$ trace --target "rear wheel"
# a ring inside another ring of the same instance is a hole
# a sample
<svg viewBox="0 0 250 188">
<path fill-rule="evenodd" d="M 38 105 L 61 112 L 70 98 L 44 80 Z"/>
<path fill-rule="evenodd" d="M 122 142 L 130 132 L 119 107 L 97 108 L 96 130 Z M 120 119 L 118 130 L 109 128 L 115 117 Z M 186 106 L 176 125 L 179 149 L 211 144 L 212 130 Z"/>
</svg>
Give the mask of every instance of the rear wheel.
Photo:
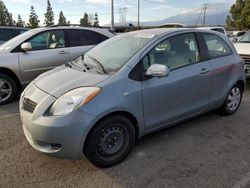
<svg viewBox="0 0 250 188">
<path fill-rule="evenodd" d="M 226 115 L 230 115 L 235 113 L 239 107 L 241 102 L 243 89 L 242 88 L 239 84 L 236 84 L 229 92 L 225 101 L 221 109 L 222 109 L 222 112 Z"/>
<path fill-rule="evenodd" d="M 99 167 L 109 167 L 119 163 L 126 158 L 133 146 L 135 139 L 135 132 L 134 127 L 130 120 L 123 116 L 117 115 L 118 116 L 113 116 L 103 120 L 97 124 L 97 125 L 89 134 L 85 145 L 84 152 L 87 158 L 95 165 Z"/>
<path fill-rule="evenodd" d="M 0 105 L 6 104 L 12 101 L 17 95 L 17 86 L 14 80 L 9 76 L 5 74 L 1 73 L 0 74 Z"/>
</svg>

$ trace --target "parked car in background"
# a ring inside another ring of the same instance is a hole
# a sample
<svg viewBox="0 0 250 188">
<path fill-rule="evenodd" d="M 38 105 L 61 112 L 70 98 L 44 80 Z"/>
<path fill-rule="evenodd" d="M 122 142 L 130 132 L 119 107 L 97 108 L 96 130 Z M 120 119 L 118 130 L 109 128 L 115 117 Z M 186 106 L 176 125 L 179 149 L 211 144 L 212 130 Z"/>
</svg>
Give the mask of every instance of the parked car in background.
<svg viewBox="0 0 250 188">
<path fill-rule="evenodd" d="M 30 30 L 12 39 L 0 46 L 0 104 L 5 104 L 11 101 L 16 95 L 21 88 L 25 86 L 35 78 L 42 73 L 75 59 L 95 45 L 98 44 L 115 35 L 106 29 L 74 27 L 67 26 L 69 27 L 59 27 L 41 28 Z"/>
<path fill-rule="evenodd" d="M 137 138 L 149 133 L 191 118 L 211 110 L 220 108 L 224 114 L 230 115 L 236 112 L 240 105 L 245 82 L 244 66 L 232 43 L 225 35 L 216 32 L 205 30 L 168 28 L 170 29 L 154 29 L 144 30 L 122 34 L 108 40 L 91 49 L 83 56 L 65 65 L 43 74 L 34 80 L 23 92 L 20 99 L 20 113 L 23 125 L 23 130 L 28 142 L 37 150 L 52 156 L 73 159 L 79 159 L 84 155 L 95 165 L 101 167 L 109 167 L 122 161 L 128 154 Z"/>
<path fill-rule="evenodd" d="M 9 40 L 15 37 L 16 36 L 21 34 L 29 30 L 28 28 L 15 27 L 1 26 L 0 27 L 0 45 Z"/>
<path fill-rule="evenodd" d="M 225 34 L 227 37 L 227 33 L 224 27 L 197 27 L 197 29 L 202 29 L 215 31 Z"/>
<path fill-rule="evenodd" d="M 237 51 L 240 56 L 245 62 L 246 73 L 246 77 L 249 78 L 250 76 L 250 31 L 248 31 L 245 35 L 238 40 L 236 39 L 233 40 L 235 41 L 234 45 Z"/>
<path fill-rule="evenodd" d="M 236 42 L 247 32 L 245 31 L 233 31 L 229 37 L 232 42 Z"/>
</svg>

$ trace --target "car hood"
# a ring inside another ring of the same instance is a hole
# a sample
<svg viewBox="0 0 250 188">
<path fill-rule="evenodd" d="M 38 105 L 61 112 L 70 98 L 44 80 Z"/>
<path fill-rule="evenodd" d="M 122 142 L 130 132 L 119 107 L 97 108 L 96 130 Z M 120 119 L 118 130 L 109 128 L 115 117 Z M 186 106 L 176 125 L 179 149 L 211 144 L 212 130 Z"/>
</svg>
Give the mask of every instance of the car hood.
<svg viewBox="0 0 250 188">
<path fill-rule="evenodd" d="M 234 45 L 239 55 L 240 54 L 250 55 L 250 43 L 235 43 Z"/>
<path fill-rule="evenodd" d="M 106 75 L 93 73 L 84 72 L 63 66 L 54 69 L 39 76 L 39 77 L 34 80 L 34 84 L 40 89 L 49 94 L 57 98 L 58 98 L 67 92 L 71 90 L 79 87 L 90 86 L 94 86 L 110 77 L 110 75 Z"/>
</svg>

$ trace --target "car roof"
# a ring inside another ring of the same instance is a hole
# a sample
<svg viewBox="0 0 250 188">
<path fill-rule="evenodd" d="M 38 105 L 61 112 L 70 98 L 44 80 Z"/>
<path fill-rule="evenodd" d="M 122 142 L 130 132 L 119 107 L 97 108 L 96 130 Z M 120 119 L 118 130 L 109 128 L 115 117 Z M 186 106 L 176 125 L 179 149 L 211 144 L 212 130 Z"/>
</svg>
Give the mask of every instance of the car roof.
<svg viewBox="0 0 250 188">
<path fill-rule="evenodd" d="M 52 26 L 50 27 L 44 27 L 33 29 L 32 30 L 34 34 L 37 33 L 44 31 L 55 30 L 60 30 L 65 29 L 69 30 L 71 29 L 88 30 L 94 31 L 96 32 L 107 36 L 108 37 L 112 37 L 116 35 L 108 29 L 102 28 L 87 27 L 75 26 Z"/>
<path fill-rule="evenodd" d="M 212 26 L 210 27 L 197 27 L 197 29 L 209 29 L 207 30 L 212 29 L 226 29 L 224 27 L 218 26 Z"/>
<path fill-rule="evenodd" d="M 127 34 L 131 33 L 136 34 L 141 34 L 154 35 L 158 36 L 172 33 L 180 31 L 185 31 L 192 30 L 194 29 L 186 28 L 156 28 L 152 29 L 147 29 L 141 30 L 130 32 Z"/>
<path fill-rule="evenodd" d="M 29 30 L 29 28 L 20 27 L 8 26 L 0 26 L 0 29 L 16 29 L 25 30 Z"/>
<path fill-rule="evenodd" d="M 200 32 L 211 33 L 219 35 L 218 32 L 216 32 L 212 30 L 199 29 L 193 28 L 157 28 L 153 29 L 149 29 L 134 31 L 126 33 L 126 34 L 130 35 L 128 34 L 137 35 L 135 34 L 141 35 L 139 34 L 144 35 L 152 35 L 162 37 L 160 36 L 165 35 L 178 32 L 189 32 L 187 31 L 194 32 Z"/>
</svg>

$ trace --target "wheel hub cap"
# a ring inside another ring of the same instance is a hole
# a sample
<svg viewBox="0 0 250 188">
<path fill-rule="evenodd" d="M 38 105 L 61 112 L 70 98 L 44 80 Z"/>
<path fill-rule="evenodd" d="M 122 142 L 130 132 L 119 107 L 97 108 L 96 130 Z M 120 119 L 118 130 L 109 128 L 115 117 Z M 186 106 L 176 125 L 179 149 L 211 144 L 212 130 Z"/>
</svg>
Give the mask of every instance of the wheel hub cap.
<svg viewBox="0 0 250 188">
<path fill-rule="evenodd" d="M 98 152 L 101 156 L 107 156 L 112 155 L 118 152 L 122 147 L 124 142 L 125 136 L 123 128 L 122 128 L 118 126 L 113 126 L 104 130 L 99 137 L 97 146 Z"/>
<path fill-rule="evenodd" d="M 239 88 L 238 87 L 234 87 L 231 91 L 229 95 L 228 96 L 227 102 L 227 106 L 230 111 L 234 111 L 239 106 L 241 98 L 241 92 Z"/>
<path fill-rule="evenodd" d="M 9 82 L 8 81 L 4 79 L 0 79 L 0 102 L 2 102 L 6 100 L 10 97 L 12 90 L 12 88 Z"/>
</svg>

